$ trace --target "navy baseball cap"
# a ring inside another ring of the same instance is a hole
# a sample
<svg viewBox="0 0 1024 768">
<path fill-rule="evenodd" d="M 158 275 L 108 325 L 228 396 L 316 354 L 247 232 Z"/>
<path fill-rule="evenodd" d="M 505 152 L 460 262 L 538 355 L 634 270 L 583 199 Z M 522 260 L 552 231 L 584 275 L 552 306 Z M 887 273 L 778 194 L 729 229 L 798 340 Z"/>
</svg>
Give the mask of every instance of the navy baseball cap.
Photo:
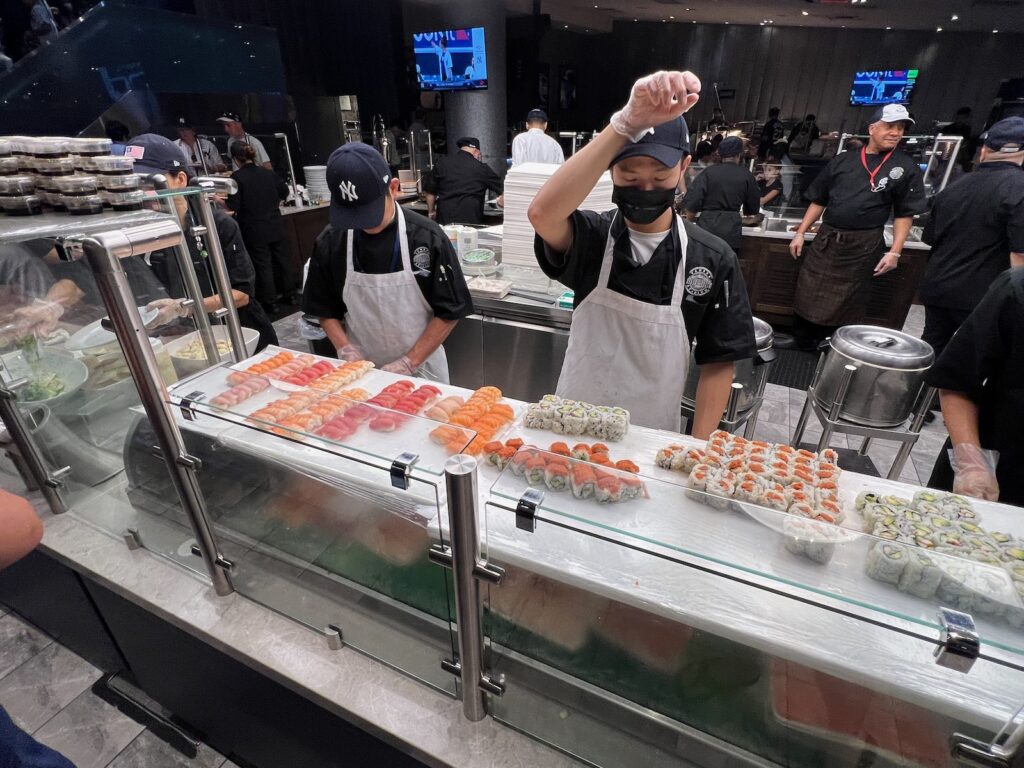
<svg viewBox="0 0 1024 768">
<path fill-rule="evenodd" d="M 1015 153 L 1024 151 L 1024 117 L 1012 116 L 1001 120 L 992 125 L 981 137 L 985 147 L 992 150 L 1004 153 Z"/>
<path fill-rule="evenodd" d="M 124 156 L 134 158 L 134 172 L 141 174 L 161 174 L 185 172 L 191 178 L 195 174 L 189 167 L 184 155 L 175 143 L 169 139 L 159 135 L 150 133 L 137 136 L 130 140 L 125 148 Z"/>
<path fill-rule="evenodd" d="M 689 133 L 684 119 L 681 116 L 675 119 L 654 127 L 637 142 L 630 142 L 614 159 L 610 165 L 614 165 L 627 158 L 637 156 L 648 156 L 669 167 L 675 166 L 690 152 Z"/>
<path fill-rule="evenodd" d="M 331 226 L 340 229 L 370 229 L 379 226 L 383 220 L 391 174 L 388 164 L 375 148 L 360 142 L 351 142 L 334 150 L 327 161 L 326 170 L 326 181 L 331 194 L 329 214 Z"/>
<path fill-rule="evenodd" d="M 241 122 L 241 118 L 237 113 L 229 112 L 224 112 L 217 118 L 217 122 L 225 123 L 234 122 Z"/>
<path fill-rule="evenodd" d="M 742 153 L 743 148 L 743 144 L 740 138 L 733 136 L 728 136 L 721 141 L 718 150 L 719 156 L 723 158 L 736 156 Z"/>
<path fill-rule="evenodd" d="M 527 118 L 528 121 L 537 121 L 548 122 L 548 117 L 546 113 L 541 109 L 533 109 L 528 113 Z"/>
<path fill-rule="evenodd" d="M 194 126 L 193 122 L 187 117 L 179 117 L 176 124 L 176 128 L 183 129 L 192 129 Z"/>
<path fill-rule="evenodd" d="M 479 138 L 474 137 L 463 137 L 457 140 L 457 147 L 462 148 L 468 146 L 480 150 L 481 146 Z"/>
</svg>

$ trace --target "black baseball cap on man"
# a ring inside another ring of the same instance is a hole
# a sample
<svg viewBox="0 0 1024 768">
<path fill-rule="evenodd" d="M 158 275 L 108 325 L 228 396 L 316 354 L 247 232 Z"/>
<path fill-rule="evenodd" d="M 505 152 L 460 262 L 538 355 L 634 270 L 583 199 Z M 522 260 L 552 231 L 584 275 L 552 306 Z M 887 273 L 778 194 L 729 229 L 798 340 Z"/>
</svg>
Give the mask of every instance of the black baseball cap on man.
<svg viewBox="0 0 1024 768">
<path fill-rule="evenodd" d="M 223 113 L 217 118 L 217 122 L 225 123 L 236 122 L 241 122 L 240 116 L 236 113 L 228 111 Z"/>
<path fill-rule="evenodd" d="M 538 108 L 539 109 L 532 109 L 527 116 L 527 121 L 531 122 L 535 121 L 548 122 L 548 116 L 543 110 Z"/>
<path fill-rule="evenodd" d="M 176 128 L 181 129 L 194 129 L 194 124 L 190 119 L 186 117 L 178 117 L 176 124 Z"/>
<path fill-rule="evenodd" d="M 1024 117 L 1012 116 L 1003 119 L 992 125 L 980 138 L 987 149 L 1010 154 L 1024 151 Z"/>
<path fill-rule="evenodd" d="M 331 226 L 340 229 L 370 229 L 379 226 L 383 219 L 391 174 L 388 164 L 378 151 L 369 145 L 359 142 L 351 142 L 334 150 L 327 161 L 326 170 L 326 181 L 331 194 L 329 214 Z"/>
<path fill-rule="evenodd" d="M 463 137 L 458 139 L 456 143 L 458 148 L 471 147 L 480 150 L 481 146 L 480 140 L 475 137 Z"/>
<path fill-rule="evenodd" d="M 627 144 L 614 159 L 610 165 L 614 165 L 627 158 L 638 156 L 649 156 L 668 167 L 676 166 L 690 152 L 689 133 L 684 119 L 681 116 L 650 129 L 639 141 Z"/>
<path fill-rule="evenodd" d="M 135 173 L 144 174 L 163 174 L 185 172 L 191 179 L 195 173 L 190 169 L 183 153 L 173 141 L 157 134 L 142 134 L 130 140 L 125 147 L 124 156 L 134 158 L 133 169 Z"/>
<path fill-rule="evenodd" d="M 741 154 L 743 150 L 743 143 L 740 138 L 733 136 L 728 136 L 721 141 L 718 150 L 719 156 L 723 158 L 737 156 Z"/>
</svg>

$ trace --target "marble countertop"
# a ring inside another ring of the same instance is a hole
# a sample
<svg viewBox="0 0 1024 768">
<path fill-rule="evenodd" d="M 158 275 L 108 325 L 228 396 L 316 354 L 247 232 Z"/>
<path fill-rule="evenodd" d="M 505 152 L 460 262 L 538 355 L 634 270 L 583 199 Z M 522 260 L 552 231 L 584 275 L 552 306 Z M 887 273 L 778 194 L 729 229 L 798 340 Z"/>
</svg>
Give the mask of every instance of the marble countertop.
<svg viewBox="0 0 1024 768">
<path fill-rule="evenodd" d="M 348 648 L 330 650 L 323 636 L 237 594 L 218 598 L 208 581 L 181 569 L 143 549 L 129 550 L 126 545 L 68 514 L 52 516 L 39 494 L 29 495 L 46 526 L 41 549 L 78 572 L 338 716 L 429 765 L 468 768 L 573 768 L 580 763 L 488 718 L 474 724 L 463 718 L 460 702 L 440 694 L 389 667 Z"/>
</svg>

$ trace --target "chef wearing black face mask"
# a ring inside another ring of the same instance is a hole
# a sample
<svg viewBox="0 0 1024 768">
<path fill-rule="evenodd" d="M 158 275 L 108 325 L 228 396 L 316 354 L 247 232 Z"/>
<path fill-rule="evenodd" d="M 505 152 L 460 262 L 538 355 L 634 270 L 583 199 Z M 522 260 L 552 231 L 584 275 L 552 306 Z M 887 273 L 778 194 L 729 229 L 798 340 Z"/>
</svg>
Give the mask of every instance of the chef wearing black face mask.
<svg viewBox="0 0 1024 768">
<path fill-rule="evenodd" d="M 570 158 L 539 191 L 527 212 L 536 232 L 535 253 L 543 272 L 575 290 L 575 304 L 568 349 L 556 392 L 561 396 L 630 410 L 634 424 L 676 431 L 680 429 L 680 404 L 689 361 L 690 340 L 697 339 L 696 358 L 701 368 L 693 435 L 704 438 L 718 425 L 727 404 L 735 361 L 752 357 L 755 351 L 753 327 L 747 293 L 735 254 L 720 240 L 676 216 L 671 208 L 680 178 L 689 163 L 689 135 L 681 115 L 697 102 L 701 82 L 689 72 L 660 72 L 635 82 L 628 103 L 593 141 Z M 576 208 L 610 166 L 616 209 L 601 214 Z"/>
</svg>

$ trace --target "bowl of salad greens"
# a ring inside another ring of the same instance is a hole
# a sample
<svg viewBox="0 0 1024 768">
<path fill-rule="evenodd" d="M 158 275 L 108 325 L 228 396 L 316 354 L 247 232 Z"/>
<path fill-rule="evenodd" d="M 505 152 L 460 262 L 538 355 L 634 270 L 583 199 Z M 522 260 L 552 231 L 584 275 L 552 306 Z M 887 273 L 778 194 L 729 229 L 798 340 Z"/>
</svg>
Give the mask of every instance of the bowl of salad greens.
<svg viewBox="0 0 1024 768">
<path fill-rule="evenodd" d="M 43 351 L 39 355 L 24 359 L 25 366 L 21 368 L 28 382 L 17 389 L 18 400 L 24 402 L 52 404 L 69 396 L 78 390 L 87 380 L 89 372 L 85 364 L 71 356 L 47 351 Z"/>
</svg>

